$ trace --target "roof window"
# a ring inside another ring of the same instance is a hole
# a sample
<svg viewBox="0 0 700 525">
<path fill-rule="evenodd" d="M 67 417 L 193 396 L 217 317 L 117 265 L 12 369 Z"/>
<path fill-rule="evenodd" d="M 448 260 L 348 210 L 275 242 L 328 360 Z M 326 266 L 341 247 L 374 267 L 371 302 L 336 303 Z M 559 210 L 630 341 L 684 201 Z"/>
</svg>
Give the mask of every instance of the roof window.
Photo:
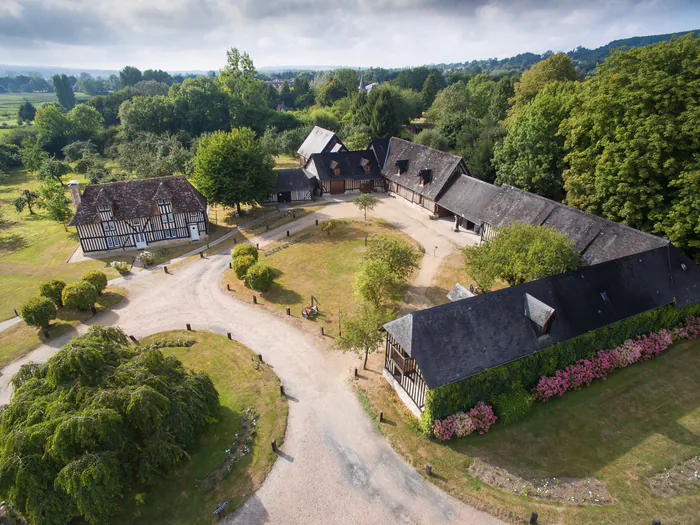
<svg viewBox="0 0 700 525">
<path fill-rule="evenodd" d="M 396 162 L 396 166 L 398 169 L 398 173 L 399 175 L 407 172 L 408 170 L 409 161 L 408 159 L 404 159 L 402 160 L 397 160 Z"/>
<path fill-rule="evenodd" d="M 422 169 L 419 173 L 420 184 L 421 186 L 425 184 L 430 183 L 432 179 L 432 170 L 430 169 Z"/>
</svg>

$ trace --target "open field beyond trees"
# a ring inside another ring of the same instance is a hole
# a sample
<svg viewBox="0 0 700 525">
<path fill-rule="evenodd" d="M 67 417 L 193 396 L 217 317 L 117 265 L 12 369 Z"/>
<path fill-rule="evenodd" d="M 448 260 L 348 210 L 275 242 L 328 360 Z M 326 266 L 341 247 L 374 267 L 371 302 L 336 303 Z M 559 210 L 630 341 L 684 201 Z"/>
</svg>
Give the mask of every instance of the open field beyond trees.
<svg viewBox="0 0 700 525">
<path fill-rule="evenodd" d="M 130 496 L 121 515 L 113 521 L 114 525 L 168 523 L 175 525 L 207 524 L 212 522 L 212 513 L 219 503 L 229 502 L 224 514 L 229 514 L 244 502 L 261 484 L 272 467 L 276 458 L 269 445 L 273 438 L 281 445 L 285 434 L 288 408 L 286 399 L 280 396 L 279 379 L 266 364 L 258 364 L 255 356 L 248 348 L 219 334 L 203 331 L 175 331 L 157 334 L 141 341 L 145 344 L 164 339 L 187 339 L 195 341 L 189 348 L 162 348 L 164 355 L 178 358 L 185 367 L 209 375 L 220 395 L 221 411 L 217 421 L 207 426 L 187 459 L 153 486 L 134 490 Z M 257 429 L 249 450 L 232 464 L 227 450 L 233 453 L 245 435 L 252 435 L 248 427 Z M 257 415 L 253 426 L 244 417 L 251 408 Z"/>
<path fill-rule="evenodd" d="M 326 334 L 333 336 L 338 333 L 338 316 L 341 311 L 346 315 L 354 313 L 353 279 L 364 256 L 366 235 L 370 240 L 373 236 L 389 234 L 398 236 L 415 246 L 415 241 L 395 228 L 388 222 L 378 219 L 370 219 L 366 222 L 358 220 L 338 220 L 339 226 L 330 236 L 322 232 L 319 227 L 313 226 L 277 243 L 269 244 L 260 253 L 260 260 L 274 268 L 278 277 L 268 292 L 256 293 L 238 280 L 231 269 L 224 274 L 224 287 L 228 283 L 235 298 L 250 303 L 254 294 L 258 296 L 258 303 L 275 311 L 284 313 L 286 307 L 291 307 L 291 314 L 301 319 L 304 327 L 313 328 L 318 334 L 318 326 L 323 326 Z M 320 315 L 312 322 L 301 318 L 301 309 L 310 305 L 312 294 L 318 300 Z M 301 241 L 275 252 L 270 252 L 289 242 L 304 237 Z"/>
<path fill-rule="evenodd" d="M 49 102 L 54 102 L 58 103 L 58 99 L 55 93 L 51 92 L 42 93 L 39 92 L 35 93 L 4 93 L 0 94 L 0 124 L 5 123 L 9 126 L 16 126 L 17 122 L 17 116 L 20 105 L 28 101 L 38 108 L 44 103 Z M 75 94 L 76 102 L 87 101 L 90 97 L 82 93 L 76 92 Z"/>
<path fill-rule="evenodd" d="M 635 525 L 658 519 L 663 523 L 696 525 L 700 506 L 700 489 L 697 482 L 686 480 L 678 496 L 664 497 L 653 492 L 647 482 L 648 478 L 700 453 L 700 389 L 696 376 L 700 361 L 700 341 L 679 342 L 657 358 L 614 373 L 607 381 L 595 381 L 592 386 L 545 403 L 535 403 L 530 413 L 522 420 L 509 425 L 497 424 L 486 435 L 474 435 L 444 444 L 429 439 L 420 433 L 417 421 L 404 409 L 402 403 L 382 378 L 383 354 L 373 355 L 368 381 L 359 381 L 358 386 L 370 412 L 383 411 L 387 424 L 378 424 L 379 430 L 410 463 L 422 471 L 426 463 L 432 463 L 435 484 L 466 502 L 502 518 L 526 523 L 532 511 L 538 511 L 541 522 L 574 525 L 604 524 Z M 582 505 L 550 501 L 514 492 L 505 480 L 508 474 L 527 480 L 556 478 L 552 484 L 567 478 L 590 478 L 603 482 L 610 494 L 613 503 L 606 505 Z M 470 474 L 469 467 L 477 459 L 507 472 L 502 490 L 487 484 Z"/>
</svg>

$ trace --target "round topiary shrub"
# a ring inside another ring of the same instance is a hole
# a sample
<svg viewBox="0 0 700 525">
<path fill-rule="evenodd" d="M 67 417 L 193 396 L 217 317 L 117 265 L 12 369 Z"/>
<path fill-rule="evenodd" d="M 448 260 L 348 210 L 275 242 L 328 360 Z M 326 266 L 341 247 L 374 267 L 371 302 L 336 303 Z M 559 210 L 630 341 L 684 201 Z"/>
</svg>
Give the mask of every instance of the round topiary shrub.
<svg viewBox="0 0 700 525">
<path fill-rule="evenodd" d="M 234 248 L 232 256 L 234 260 L 240 256 L 252 256 L 257 263 L 259 254 L 257 247 L 249 243 L 244 244 L 239 244 Z"/>
<path fill-rule="evenodd" d="M 89 282 L 85 280 L 80 281 L 66 286 L 62 293 L 62 299 L 65 307 L 84 311 L 90 309 L 95 303 L 97 299 L 97 292 L 94 286 Z"/>
<path fill-rule="evenodd" d="M 274 280 L 274 270 L 270 267 L 261 263 L 257 263 L 249 268 L 245 276 L 245 280 L 249 287 L 254 290 L 263 292 L 269 290 Z"/>
<path fill-rule="evenodd" d="M 55 305 L 59 307 L 63 306 L 62 297 L 62 292 L 66 285 L 66 283 L 62 281 L 58 280 L 52 280 L 42 283 L 40 286 L 40 295 L 53 301 Z"/>
<path fill-rule="evenodd" d="M 107 277 L 103 272 L 95 270 L 91 270 L 83 274 L 81 280 L 89 282 L 95 289 L 97 291 L 98 295 L 102 293 L 107 286 Z"/>
<path fill-rule="evenodd" d="M 242 255 L 233 259 L 232 267 L 236 276 L 239 280 L 243 280 L 248 272 L 249 268 L 256 264 L 256 260 L 253 256 L 249 255 Z"/>
<path fill-rule="evenodd" d="M 21 307 L 20 314 L 21 317 L 27 325 L 44 329 L 48 327 L 51 320 L 56 319 L 56 305 L 52 299 L 45 297 L 37 297 L 31 299 Z"/>
</svg>

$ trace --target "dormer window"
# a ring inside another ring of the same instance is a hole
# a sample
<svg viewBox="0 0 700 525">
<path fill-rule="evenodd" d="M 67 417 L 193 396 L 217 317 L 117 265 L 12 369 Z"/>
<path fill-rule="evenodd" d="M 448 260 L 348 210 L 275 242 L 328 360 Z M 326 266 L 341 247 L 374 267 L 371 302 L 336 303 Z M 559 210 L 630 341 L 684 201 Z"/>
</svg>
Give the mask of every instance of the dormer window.
<svg viewBox="0 0 700 525">
<path fill-rule="evenodd" d="M 422 186 L 430 182 L 431 182 L 432 174 L 432 170 L 430 169 L 422 169 L 424 170 L 420 170 L 419 175 L 420 185 Z"/>
<path fill-rule="evenodd" d="M 369 173 L 371 170 L 371 164 L 369 160 L 370 159 L 362 158 L 360 162 L 360 166 L 363 168 L 364 172 Z"/>
<path fill-rule="evenodd" d="M 535 331 L 538 337 L 544 336 L 549 333 L 555 314 L 555 309 L 545 303 L 526 293 L 525 296 L 525 304 L 524 315 L 530 320 Z"/>
<path fill-rule="evenodd" d="M 330 162 L 329 166 L 335 175 L 340 175 L 340 167 L 338 162 L 334 160 Z"/>
<path fill-rule="evenodd" d="M 403 160 L 397 160 L 396 163 L 397 170 L 397 174 L 400 175 L 407 172 L 408 170 L 409 160 L 405 159 Z"/>
</svg>

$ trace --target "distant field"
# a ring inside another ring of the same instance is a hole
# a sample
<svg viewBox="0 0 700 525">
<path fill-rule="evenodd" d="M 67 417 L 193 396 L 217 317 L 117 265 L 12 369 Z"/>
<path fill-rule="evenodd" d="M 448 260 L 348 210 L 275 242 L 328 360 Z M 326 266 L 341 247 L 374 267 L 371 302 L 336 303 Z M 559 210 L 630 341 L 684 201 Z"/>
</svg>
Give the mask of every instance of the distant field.
<svg viewBox="0 0 700 525">
<path fill-rule="evenodd" d="M 19 106 L 26 100 L 39 107 L 46 102 L 58 102 L 57 97 L 55 93 L 5 93 L 0 95 L 0 127 L 4 122 L 8 126 L 16 126 L 17 114 Z M 91 98 L 83 93 L 75 93 L 76 101 L 83 101 Z"/>
</svg>

